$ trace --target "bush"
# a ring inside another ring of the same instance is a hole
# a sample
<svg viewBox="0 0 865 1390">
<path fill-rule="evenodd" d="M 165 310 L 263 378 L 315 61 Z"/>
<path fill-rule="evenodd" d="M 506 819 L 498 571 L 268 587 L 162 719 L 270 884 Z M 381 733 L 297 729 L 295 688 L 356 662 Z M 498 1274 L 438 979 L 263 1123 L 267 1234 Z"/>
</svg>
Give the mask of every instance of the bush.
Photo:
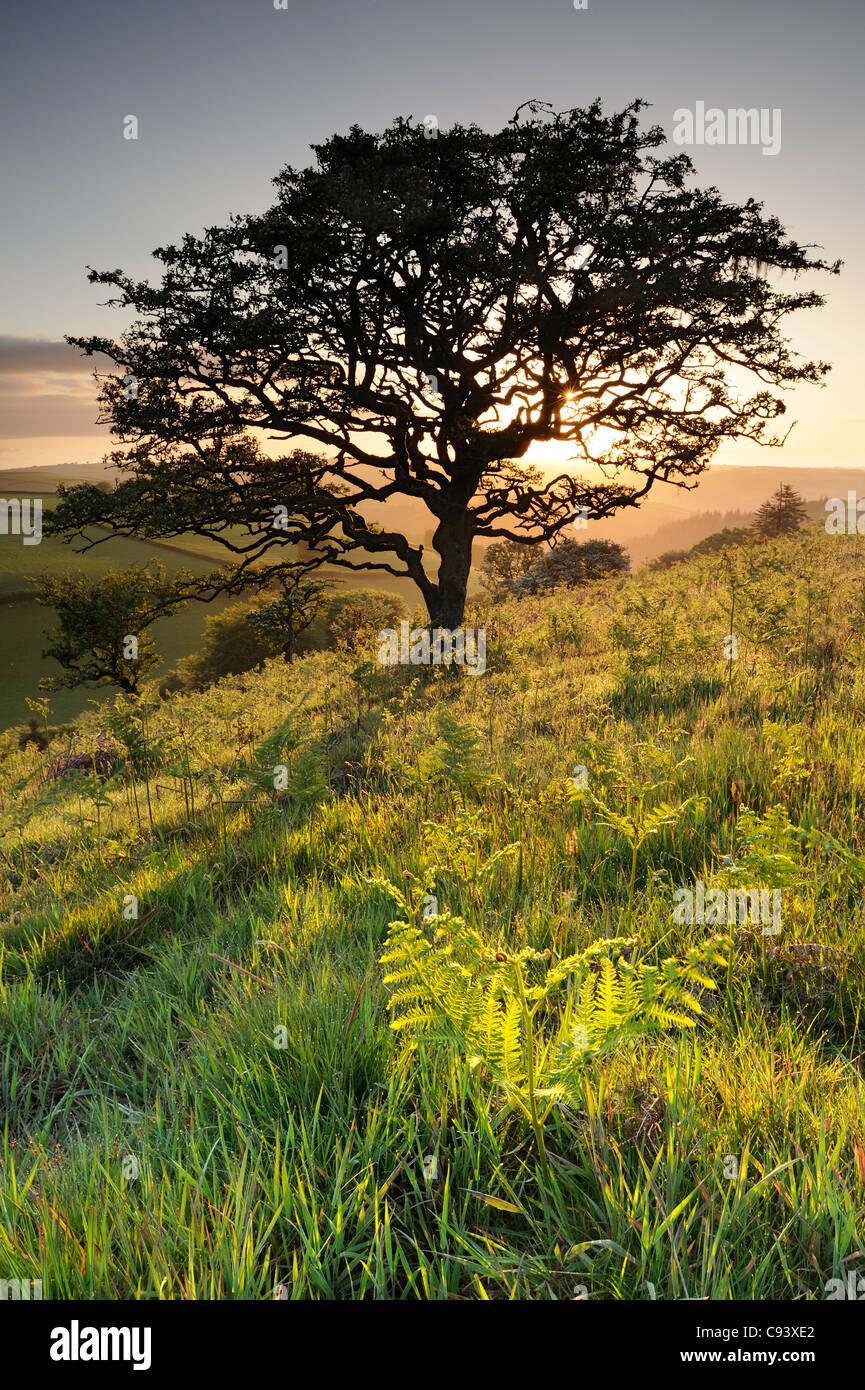
<svg viewBox="0 0 865 1390">
<path fill-rule="evenodd" d="M 278 632 L 250 623 L 249 618 L 267 608 L 271 601 L 267 595 L 255 599 L 238 602 L 207 618 L 199 651 L 181 659 L 174 670 L 159 683 L 162 696 L 174 691 L 200 690 L 227 676 L 240 674 L 260 666 L 267 660 L 284 653 L 284 644 Z M 409 616 L 407 607 L 399 596 L 376 590 L 354 590 L 331 597 L 322 613 L 303 631 L 297 634 L 295 649 L 298 655 L 365 640 L 384 627 L 392 627 Z"/>
<path fill-rule="evenodd" d="M 664 571 L 677 564 L 694 556 L 718 553 L 733 546 L 750 545 L 754 540 L 753 532 L 747 527 L 725 528 L 706 537 L 687 550 L 673 550 L 665 552 L 649 562 L 646 567 L 649 572 Z"/>
<path fill-rule="evenodd" d="M 495 601 L 499 601 L 515 593 L 517 582 L 527 574 L 538 557 L 538 547 L 510 540 L 504 540 L 488 546 L 481 561 L 480 578 L 481 584 Z"/>
<path fill-rule="evenodd" d="M 279 646 L 275 640 L 255 630 L 248 620 L 250 614 L 259 610 L 264 605 L 262 600 L 236 602 L 207 618 L 199 651 L 181 659 L 174 671 L 160 683 L 160 693 L 164 694 L 172 690 L 200 690 L 229 675 L 239 674 L 257 667 L 278 652 Z"/>
<path fill-rule="evenodd" d="M 409 616 L 409 610 L 399 595 L 377 590 L 362 589 L 344 592 L 333 597 L 321 618 L 316 620 L 304 636 L 311 649 L 322 649 L 346 645 L 357 645 L 383 629 L 395 627 Z"/>
<path fill-rule="evenodd" d="M 687 559 L 689 552 L 686 550 L 670 550 L 663 553 L 649 562 L 646 567 L 651 572 L 667 570 L 674 565 L 679 563 Z"/>
<path fill-rule="evenodd" d="M 517 594 L 535 594 L 561 587 L 578 587 L 598 579 L 628 572 L 630 565 L 629 557 L 622 546 L 609 540 L 594 539 L 581 543 L 571 540 L 564 540 L 555 547 L 541 554 L 533 565 L 512 585 Z"/>
</svg>

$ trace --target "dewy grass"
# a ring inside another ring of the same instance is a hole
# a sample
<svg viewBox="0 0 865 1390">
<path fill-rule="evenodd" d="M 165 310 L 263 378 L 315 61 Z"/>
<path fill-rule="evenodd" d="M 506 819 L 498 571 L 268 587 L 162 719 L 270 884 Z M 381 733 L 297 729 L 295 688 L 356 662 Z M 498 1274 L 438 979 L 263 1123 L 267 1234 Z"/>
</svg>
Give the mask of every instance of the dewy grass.
<svg viewBox="0 0 865 1390">
<path fill-rule="evenodd" d="M 43 753 L 2 737 L 0 843 L 0 1278 L 42 1279 L 45 1298 L 620 1298 L 824 1299 L 828 1281 L 865 1268 L 860 1017 L 863 947 L 865 758 L 863 654 L 865 567 L 854 538 L 805 535 L 733 556 L 739 653 L 732 685 L 722 646 L 730 627 L 730 576 L 710 557 L 589 590 L 488 608 L 490 671 L 472 681 L 392 669 L 359 701 L 355 674 L 370 652 L 323 653 L 157 704 L 137 723 L 105 709 L 80 717 L 71 751 L 93 748 L 100 734 L 122 754 L 107 781 L 45 775 L 65 738 Z M 463 920 L 491 973 L 511 971 L 521 1017 L 532 1013 L 532 1081 L 524 1026 L 517 1027 L 527 1112 L 507 1096 L 483 1052 L 391 1029 L 381 958 L 393 912 L 392 884 L 412 906 L 411 924 L 432 942 L 435 926 Z M 694 1026 L 613 1037 L 561 1080 L 550 1052 L 562 1029 L 578 1023 L 577 967 L 542 999 L 530 995 L 569 960 L 616 958 L 620 936 L 637 938 L 624 963 L 659 970 L 725 935 L 727 965 L 710 965 Z M 782 932 L 770 937 L 748 922 L 705 927 L 674 921 L 674 891 L 697 883 L 782 888 Z M 574 797 L 573 767 L 586 766 L 587 794 Z M 663 651 L 654 617 L 664 602 Z"/>
</svg>

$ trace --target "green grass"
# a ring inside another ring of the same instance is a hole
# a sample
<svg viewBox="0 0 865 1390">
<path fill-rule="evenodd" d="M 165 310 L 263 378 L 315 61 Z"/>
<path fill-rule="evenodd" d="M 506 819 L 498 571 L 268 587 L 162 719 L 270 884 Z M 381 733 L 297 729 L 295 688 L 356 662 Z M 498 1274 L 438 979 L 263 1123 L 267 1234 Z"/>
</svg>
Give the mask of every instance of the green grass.
<svg viewBox="0 0 865 1390">
<path fill-rule="evenodd" d="M 46 572 L 52 575 L 70 570 L 80 570 L 89 575 L 101 574 L 110 567 L 119 568 L 142 563 L 155 554 L 162 560 L 170 574 L 181 568 L 189 568 L 196 572 L 205 572 L 224 559 L 225 551 L 218 557 L 215 546 L 209 550 L 202 544 L 199 549 L 184 537 L 175 544 L 165 543 L 155 547 L 153 542 L 122 537 L 113 537 L 89 550 L 81 551 L 55 537 L 44 536 L 38 545 L 25 545 L 19 536 L 7 535 L 0 538 L 0 604 L 20 600 L 33 592 L 27 580 Z M 45 511 L 49 511 L 55 500 L 52 494 L 42 498 Z"/>
<path fill-rule="evenodd" d="M 36 605 L 28 579 L 75 570 L 98 576 L 110 567 L 120 569 L 158 559 L 171 575 L 184 568 L 201 574 L 226 563 L 231 557 L 227 550 L 211 540 L 189 534 L 164 543 L 116 536 L 87 551 L 79 551 L 58 539 L 45 536 L 39 545 L 25 546 L 18 536 L 0 536 L 0 730 L 25 724 L 30 714 L 26 697 L 35 697 L 40 679 L 60 670 L 55 663 L 42 657 L 46 631 L 55 624 L 54 611 Z M 154 626 L 154 634 L 163 659 L 157 674 L 162 675 L 199 645 L 207 616 L 225 606 L 225 600 L 206 605 L 196 602 Z M 410 581 L 386 574 L 367 576 L 326 565 L 319 574 L 337 593 L 371 584 L 378 589 L 398 594 L 413 608 L 417 607 L 418 594 Z M 55 697 L 57 719 L 66 722 L 84 711 L 92 701 L 104 701 L 105 690 L 77 689 L 59 692 Z M 54 504 L 53 493 L 41 496 L 46 510 Z M 226 533 L 240 540 L 240 527 Z M 31 489 L 25 495 L 37 496 Z"/>
<path fill-rule="evenodd" d="M 43 1279 L 45 1297 L 412 1298 L 823 1299 L 827 1280 L 864 1267 L 860 1003 L 863 966 L 865 561 L 856 539 L 818 534 L 763 547 L 734 574 L 740 653 L 731 673 L 722 656 L 732 577 L 715 556 L 569 595 L 486 609 L 490 670 L 480 679 L 374 667 L 375 651 L 321 653 L 151 708 L 136 744 L 119 707 L 81 716 L 77 747 L 104 735 L 139 751 L 107 784 L 41 782 L 42 754 L 3 744 L 0 858 L 0 1039 L 5 1130 L 0 1177 L 0 1276 Z M 770 941 L 742 927 L 695 1030 L 640 1039 L 586 1065 L 578 1092 L 553 1107 L 544 1127 L 550 1179 L 541 1181 L 536 1136 L 460 1051 L 391 1031 L 380 954 L 395 909 L 375 878 L 402 885 L 431 872 L 440 906 L 462 916 L 492 946 L 571 954 L 602 938 L 633 933 L 647 962 L 682 953 L 715 929 L 674 923 L 673 888 L 731 873 L 726 857 L 784 888 L 783 932 Z M 621 818 L 663 802 L 688 808 L 633 850 L 623 829 L 569 789 L 574 766 L 588 767 L 590 791 Z M 288 766 L 288 791 L 272 791 L 274 765 Z"/>
<path fill-rule="evenodd" d="M 52 575 L 76 569 L 97 576 L 110 568 L 124 568 L 158 558 L 170 575 L 183 568 L 204 574 L 224 559 L 203 549 L 197 556 L 185 548 L 168 545 L 154 546 L 152 542 L 115 537 L 89 551 L 77 553 L 72 546 L 45 535 L 39 545 L 25 546 L 17 535 L 0 538 L 0 729 L 26 723 L 30 713 L 25 699 L 37 696 L 39 679 L 60 670 L 55 663 L 42 657 L 47 631 L 56 624 L 53 610 L 36 604 L 29 580 L 45 572 Z M 163 659 L 160 675 L 197 646 L 207 617 L 213 607 L 195 603 L 155 626 L 154 631 Z M 105 691 L 80 689 L 59 692 L 53 699 L 57 720 L 67 721 L 84 711 L 92 700 L 104 700 Z M 53 494 L 43 495 L 45 509 L 54 504 Z"/>
</svg>

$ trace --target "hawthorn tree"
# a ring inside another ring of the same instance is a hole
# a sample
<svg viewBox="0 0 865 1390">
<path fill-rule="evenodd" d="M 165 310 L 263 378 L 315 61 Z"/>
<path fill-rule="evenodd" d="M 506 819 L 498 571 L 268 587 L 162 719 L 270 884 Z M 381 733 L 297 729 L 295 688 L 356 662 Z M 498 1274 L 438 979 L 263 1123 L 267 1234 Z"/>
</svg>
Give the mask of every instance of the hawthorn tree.
<svg viewBox="0 0 865 1390">
<path fill-rule="evenodd" d="M 536 556 L 532 547 L 525 543 L 508 540 L 502 540 L 489 545 L 484 552 L 480 570 L 480 582 L 494 600 L 500 600 L 515 592 L 517 581 L 528 573 Z"/>
<path fill-rule="evenodd" d="M 557 544 L 540 552 L 534 547 L 509 541 L 496 542 L 486 550 L 481 570 L 481 583 L 495 600 L 514 595 L 534 594 L 560 587 L 580 587 L 596 579 L 629 572 L 630 560 L 624 548 L 616 542 L 603 539 L 592 539 L 581 543 L 569 538 L 559 539 Z"/>
<path fill-rule="evenodd" d="M 821 380 L 829 364 L 800 360 L 783 332 L 790 313 L 824 302 L 813 290 L 793 286 L 801 272 L 839 270 L 792 240 L 758 202 L 726 203 L 715 188 L 695 188 L 688 155 L 659 153 L 665 132 L 641 125 L 642 101 L 607 115 L 599 103 L 559 113 L 532 101 L 494 134 L 472 125 L 438 131 L 401 117 L 379 135 L 355 127 L 314 147 L 315 165 L 278 174 L 274 205 L 159 250 L 160 283 L 136 282 L 119 271 L 89 272 L 134 323 L 120 338 L 71 338 L 86 354 L 106 354 L 118 368 L 102 379 L 103 415 L 123 447 L 113 452 L 123 481 L 106 497 L 89 487 L 66 489 L 50 529 L 94 544 L 92 521 L 126 535 L 163 536 L 192 531 L 222 542 L 238 570 L 266 561 L 275 574 L 287 561 L 287 545 L 307 544 L 305 562 L 409 576 L 420 590 L 432 622 L 453 628 L 462 622 L 475 536 L 544 543 L 580 515 L 595 520 L 639 503 L 658 479 L 689 487 L 727 438 L 781 444 L 771 425 L 785 410 L 776 389 Z M 433 521 L 431 557 L 392 523 L 394 501 L 425 507 Z M 568 451 L 568 463 L 543 471 L 525 460 L 532 446 L 552 443 Z M 292 446 L 277 458 L 264 453 L 264 438 Z"/>
<path fill-rule="evenodd" d="M 186 600 L 180 593 L 193 589 L 197 579 L 184 570 L 167 579 L 164 565 L 154 561 L 151 566 L 132 566 L 120 572 L 110 568 L 103 576 L 78 573 L 43 574 L 34 584 L 38 603 L 54 608 L 59 626 L 47 634 L 50 643 L 41 655 L 54 659 L 62 668 L 62 673 L 40 680 L 40 688 L 46 690 L 115 684 L 128 695 L 137 697 L 143 678 L 158 665 L 161 657 L 147 629 L 159 618 L 176 612 Z"/>
<path fill-rule="evenodd" d="M 594 580 L 626 573 L 630 570 L 629 556 L 622 545 L 610 540 L 594 539 L 581 543 L 566 538 L 554 547 L 536 557 L 535 563 L 514 584 L 515 593 L 536 593 L 560 587 L 574 588 L 582 586 Z"/>
</svg>

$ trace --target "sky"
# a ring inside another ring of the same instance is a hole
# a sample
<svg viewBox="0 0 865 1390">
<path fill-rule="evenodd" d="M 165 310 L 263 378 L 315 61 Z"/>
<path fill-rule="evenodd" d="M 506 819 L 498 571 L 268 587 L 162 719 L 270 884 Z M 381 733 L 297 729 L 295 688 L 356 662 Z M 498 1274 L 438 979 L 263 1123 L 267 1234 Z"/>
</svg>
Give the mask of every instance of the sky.
<svg viewBox="0 0 865 1390">
<path fill-rule="evenodd" d="M 828 295 L 827 307 L 793 316 L 789 328 L 801 353 L 834 363 L 826 388 L 800 387 L 789 397 L 787 421 L 798 421 L 784 451 L 784 462 L 801 467 L 857 465 L 863 424 L 861 325 L 865 308 L 863 159 L 860 141 L 864 0 L 587 0 L 583 10 L 568 0 L 290 0 L 277 10 L 273 0 L 152 0 L 136 5 L 100 0 L 22 2 L 5 12 L 0 84 L 0 468 L 97 461 L 109 446 L 107 431 L 98 427 L 93 365 L 62 342 L 63 334 L 118 333 L 127 325 L 119 313 L 100 306 L 106 291 L 87 284 L 86 267 L 121 268 L 135 276 L 155 275 L 152 249 L 271 203 L 271 179 L 282 166 L 310 163 L 309 145 L 353 124 L 379 130 L 397 114 L 499 128 L 531 97 L 562 109 L 600 98 L 612 110 L 640 96 L 652 103 L 647 118 L 672 134 L 678 109 L 749 107 L 780 112 L 780 150 L 767 156 L 758 143 L 689 146 L 701 183 L 715 185 L 730 199 L 756 198 L 780 218 L 790 235 L 846 262 L 840 278 L 814 277 L 814 287 Z M 732 464 L 781 462 L 778 453 L 731 441 L 717 459 Z M 124 119 L 137 117 L 138 140 L 124 139 Z"/>
</svg>

